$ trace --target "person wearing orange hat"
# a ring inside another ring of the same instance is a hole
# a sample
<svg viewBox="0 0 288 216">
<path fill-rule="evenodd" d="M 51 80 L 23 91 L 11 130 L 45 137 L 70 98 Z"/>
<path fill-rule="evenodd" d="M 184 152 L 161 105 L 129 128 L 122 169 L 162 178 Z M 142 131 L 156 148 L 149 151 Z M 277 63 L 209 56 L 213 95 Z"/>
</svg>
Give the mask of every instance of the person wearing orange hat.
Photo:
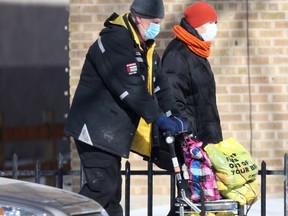
<svg viewBox="0 0 288 216">
<path fill-rule="evenodd" d="M 218 18 L 215 9 L 209 4 L 205 2 L 198 2 L 185 9 L 184 16 L 181 20 L 180 24 L 173 27 L 173 31 L 176 36 L 168 45 L 162 57 L 162 64 L 164 72 L 168 75 L 168 79 L 173 91 L 173 94 L 176 100 L 176 105 L 180 115 L 189 120 L 189 128 L 195 137 L 205 143 L 217 143 L 223 140 L 222 133 L 221 124 L 216 101 L 216 88 L 215 79 L 208 58 L 210 54 L 211 41 L 217 36 L 217 22 Z"/>
<path fill-rule="evenodd" d="M 217 143 L 223 140 L 222 133 L 221 124 L 216 101 L 216 88 L 215 79 L 208 58 L 210 54 L 211 41 L 217 36 L 217 22 L 218 18 L 215 9 L 209 4 L 205 2 L 198 2 L 185 9 L 184 16 L 181 20 L 180 24 L 173 27 L 173 31 L 176 37 L 170 42 L 164 52 L 162 59 L 162 69 L 168 76 L 168 80 L 173 92 L 173 95 L 176 100 L 177 111 L 188 121 L 190 132 L 199 140 L 203 142 L 203 149 L 206 143 Z M 172 208 L 168 215 L 171 216 L 175 215 L 175 210 Z M 178 162 L 182 165 L 185 161 L 180 157 Z"/>
</svg>

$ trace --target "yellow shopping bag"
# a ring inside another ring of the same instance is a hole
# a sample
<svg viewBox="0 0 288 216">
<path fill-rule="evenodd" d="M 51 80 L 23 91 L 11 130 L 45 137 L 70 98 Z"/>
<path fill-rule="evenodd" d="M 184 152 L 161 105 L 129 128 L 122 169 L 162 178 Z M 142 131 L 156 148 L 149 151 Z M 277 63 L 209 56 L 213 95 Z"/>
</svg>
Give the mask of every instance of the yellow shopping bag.
<svg viewBox="0 0 288 216">
<path fill-rule="evenodd" d="M 231 199 L 238 201 L 240 205 L 246 205 L 244 204 L 252 205 L 258 198 L 260 196 L 259 185 L 256 179 L 258 172 L 258 168 L 250 154 L 244 147 L 233 138 L 230 138 L 217 144 L 208 144 L 205 148 L 209 158 L 215 171 L 216 181 L 218 189 L 221 195 L 226 198 Z"/>
<path fill-rule="evenodd" d="M 250 154 L 244 147 L 233 138 L 229 138 L 217 144 L 209 144 L 205 147 L 205 151 L 206 151 L 213 166 L 216 171 L 216 179 L 224 183 L 227 188 L 222 188 L 226 190 L 230 188 L 231 189 L 237 186 L 243 186 L 246 182 L 255 180 L 258 173 L 258 168 Z M 222 184 L 221 187 L 225 187 Z"/>
</svg>

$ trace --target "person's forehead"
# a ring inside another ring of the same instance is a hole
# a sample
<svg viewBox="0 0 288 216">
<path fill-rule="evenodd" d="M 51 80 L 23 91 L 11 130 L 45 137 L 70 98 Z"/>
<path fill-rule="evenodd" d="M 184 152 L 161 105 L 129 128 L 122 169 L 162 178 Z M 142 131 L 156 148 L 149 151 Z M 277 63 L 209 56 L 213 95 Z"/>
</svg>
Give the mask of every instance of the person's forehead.
<svg viewBox="0 0 288 216">
<path fill-rule="evenodd" d="M 154 19 L 149 19 L 150 22 L 157 23 L 162 23 L 160 22 L 164 19 L 158 18 L 152 18 Z"/>
</svg>

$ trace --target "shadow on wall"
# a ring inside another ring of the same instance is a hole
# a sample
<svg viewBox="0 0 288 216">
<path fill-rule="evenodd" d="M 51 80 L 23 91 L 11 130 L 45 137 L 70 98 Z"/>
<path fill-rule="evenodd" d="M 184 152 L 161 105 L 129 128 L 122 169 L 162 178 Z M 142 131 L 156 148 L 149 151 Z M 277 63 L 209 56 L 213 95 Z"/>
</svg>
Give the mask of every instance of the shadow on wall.
<svg viewBox="0 0 288 216">
<path fill-rule="evenodd" d="M 0 151 L 2 165 L 6 166 L 10 166 L 8 161 L 12 159 L 13 153 L 17 154 L 19 158 L 19 165 L 26 165 L 31 163 L 34 167 L 35 160 L 40 160 L 52 164 L 60 152 L 69 160 L 70 154 L 70 145 L 67 139 L 63 138 L 63 126 L 69 105 L 68 91 L 69 85 L 69 75 L 65 70 L 68 65 L 68 53 L 65 48 L 68 44 L 68 31 L 64 30 L 68 23 L 68 13 L 66 5 L 42 5 L 16 4 L 0 3 L 0 79 L 0 142 L 1 146 Z"/>
</svg>

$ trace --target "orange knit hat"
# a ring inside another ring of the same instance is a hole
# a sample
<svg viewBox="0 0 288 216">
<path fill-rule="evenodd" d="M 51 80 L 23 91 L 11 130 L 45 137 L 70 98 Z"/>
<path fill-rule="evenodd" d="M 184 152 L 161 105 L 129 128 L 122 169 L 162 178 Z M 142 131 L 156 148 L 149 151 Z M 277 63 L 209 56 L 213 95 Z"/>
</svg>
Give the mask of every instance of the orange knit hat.
<svg viewBox="0 0 288 216">
<path fill-rule="evenodd" d="M 196 28 L 206 23 L 215 21 L 216 23 L 217 21 L 217 15 L 215 10 L 212 6 L 205 2 L 198 2 L 190 6 L 184 11 L 184 15 L 185 19 L 189 24 L 191 26 L 194 28 Z"/>
</svg>

